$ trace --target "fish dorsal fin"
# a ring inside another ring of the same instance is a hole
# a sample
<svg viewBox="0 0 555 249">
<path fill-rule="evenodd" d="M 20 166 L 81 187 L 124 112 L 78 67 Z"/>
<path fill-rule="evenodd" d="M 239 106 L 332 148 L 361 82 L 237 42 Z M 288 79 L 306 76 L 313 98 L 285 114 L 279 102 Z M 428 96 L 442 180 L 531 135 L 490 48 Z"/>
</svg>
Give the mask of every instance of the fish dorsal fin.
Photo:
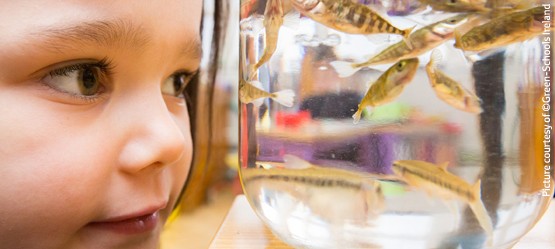
<svg viewBox="0 0 555 249">
<path fill-rule="evenodd" d="M 526 9 L 530 9 L 534 7 L 533 1 L 524 0 L 520 0 L 522 1 L 518 2 L 514 8 L 517 9 L 521 9 L 519 10 Z"/>
<path fill-rule="evenodd" d="M 257 88 L 261 90 L 264 90 L 264 88 L 262 84 L 263 83 L 257 80 L 252 80 L 249 82 L 246 83 L 250 83 L 252 86 Z"/>
<path fill-rule="evenodd" d="M 403 35 L 403 39 L 406 44 L 408 48 L 412 50 L 414 47 L 410 38 L 410 36 L 412 32 L 416 27 L 416 25 L 413 26 L 402 31 L 406 34 Z"/>
<path fill-rule="evenodd" d="M 311 168 L 312 166 L 309 162 L 296 156 L 289 154 L 287 154 L 283 156 L 283 161 L 284 159 L 285 165 L 284 163 L 285 168 L 292 169 L 304 169 Z"/>
<path fill-rule="evenodd" d="M 439 167 L 441 169 L 444 171 L 447 171 L 447 167 L 449 163 L 450 162 L 444 162 L 440 164 Z"/>
</svg>

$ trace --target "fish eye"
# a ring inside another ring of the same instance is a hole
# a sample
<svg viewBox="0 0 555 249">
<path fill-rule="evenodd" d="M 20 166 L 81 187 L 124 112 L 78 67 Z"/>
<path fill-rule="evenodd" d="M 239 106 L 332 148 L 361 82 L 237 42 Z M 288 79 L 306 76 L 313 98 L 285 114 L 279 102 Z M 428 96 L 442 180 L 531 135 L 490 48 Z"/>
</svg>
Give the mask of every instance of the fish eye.
<svg viewBox="0 0 555 249">
<path fill-rule="evenodd" d="M 397 64 L 397 69 L 399 69 L 399 70 L 403 68 L 405 66 L 406 62 L 404 61 L 402 61 Z"/>
<path fill-rule="evenodd" d="M 457 19 L 453 19 L 455 18 L 451 19 L 448 21 L 451 23 L 456 23 L 457 21 Z"/>
<path fill-rule="evenodd" d="M 447 1 L 451 4 L 456 4 L 457 2 L 457 0 L 449 0 Z"/>
</svg>

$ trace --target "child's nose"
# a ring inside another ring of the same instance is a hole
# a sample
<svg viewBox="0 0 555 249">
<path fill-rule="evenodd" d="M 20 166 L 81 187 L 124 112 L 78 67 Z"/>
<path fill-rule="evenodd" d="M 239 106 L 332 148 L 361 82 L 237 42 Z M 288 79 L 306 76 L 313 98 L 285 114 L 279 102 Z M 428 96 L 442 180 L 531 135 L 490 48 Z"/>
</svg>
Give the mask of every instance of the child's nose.
<svg viewBox="0 0 555 249">
<path fill-rule="evenodd" d="M 152 100 L 145 100 L 141 103 L 135 106 L 134 113 L 129 115 L 122 115 L 132 119 L 123 122 L 129 124 L 127 132 L 128 136 L 119 158 L 120 169 L 129 173 L 135 173 L 150 168 L 162 168 L 163 166 L 170 165 L 181 159 L 186 154 L 186 150 L 192 148 L 188 120 L 178 123 L 179 122 L 168 109 L 162 97 L 156 101 Z M 181 130 L 180 127 L 186 127 Z"/>
</svg>

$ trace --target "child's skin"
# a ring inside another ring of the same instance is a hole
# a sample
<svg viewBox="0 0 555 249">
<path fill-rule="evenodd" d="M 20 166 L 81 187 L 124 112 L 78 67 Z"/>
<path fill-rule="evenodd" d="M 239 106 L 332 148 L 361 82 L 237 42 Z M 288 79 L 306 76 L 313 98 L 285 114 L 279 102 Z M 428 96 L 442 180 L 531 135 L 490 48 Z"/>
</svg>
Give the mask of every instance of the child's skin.
<svg viewBox="0 0 555 249">
<path fill-rule="evenodd" d="M 176 88 L 188 80 L 187 76 L 198 69 L 200 60 L 200 40 L 201 0 L 143 0 L 139 1 L 119 0 L 103 1 L 81 0 L 19 0 L 0 2 L 0 248 L 103 248 L 157 248 L 163 225 L 175 204 L 189 171 L 192 155 L 192 145 L 187 107 L 183 98 L 174 96 Z M 143 216 L 139 221 L 132 219 Z"/>
</svg>

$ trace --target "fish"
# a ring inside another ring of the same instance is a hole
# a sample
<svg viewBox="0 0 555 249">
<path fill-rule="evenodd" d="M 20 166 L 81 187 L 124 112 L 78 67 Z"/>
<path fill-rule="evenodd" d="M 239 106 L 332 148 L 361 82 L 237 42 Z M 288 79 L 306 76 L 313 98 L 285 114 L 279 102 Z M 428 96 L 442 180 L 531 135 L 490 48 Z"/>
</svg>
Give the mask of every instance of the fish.
<svg viewBox="0 0 555 249">
<path fill-rule="evenodd" d="M 388 69 L 377 79 L 375 83 L 371 85 L 366 94 L 361 101 L 356 112 L 352 116 L 354 120 L 353 123 L 357 124 L 361 118 L 362 112 L 367 106 L 375 107 L 390 102 L 400 95 L 405 86 L 412 80 L 418 67 L 419 62 L 418 58 L 412 58 L 399 61 Z"/>
<path fill-rule="evenodd" d="M 354 172 L 342 169 L 315 165 L 294 155 L 287 154 L 283 156 L 284 164 L 281 168 L 274 167 L 258 168 L 242 168 L 240 173 L 242 183 L 246 190 L 259 188 L 264 188 L 286 192 L 300 200 L 314 212 L 318 213 L 324 217 L 333 220 L 365 220 L 382 212 L 384 208 L 384 196 L 379 181 L 370 174 L 363 172 Z M 333 202 L 340 202 L 340 205 L 329 205 Z"/>
<path fill-rule="evenodd" d="M 496 17 L 510 13 L 519 10 L 531 8 L 534 4 L 538 4 L 542 1 L 540 0 L 469 0 L 420 0 L 421 3 L 429 5 L 434 10 L 448 12 L 470 12 L 479 13 L 484 16 L 492 17 Z"/>
<path fill-rule="evenodd" d="M 396 27 L 389 22 L 368 6 L 349 0 L 290 0 L 294 8 L 304 15 L 321 24 L 339 31 L 351 34 L 368 34 L 385 33 L 401 35 L 404 40 L 408 42 L 408 38 L 414 27 L 411 27 L 403 30 Z"/>
<path fill-rule="evenodd" d="M 272 93 L 262 90 L 262 84 L 258 81 L 252 81 L 248 82 L 242 79 L 241 78 L 239 86 L 239 95 L 240 101 L 246 104 L 256 101 L 263 98 L 270 98 L 274 100 L 280 104 L 288 107 L 292 107 L 293 105 L 295 94 L 291 89 L 286 89 Z M 259 106 L 263 103 L 259 102 L 255 102 L 255 106 Z"/>
<path fill-rule="evenodd" d="M 422 189 L 429 194 L 441 197 L 445 199 L 458 199 L 468 204 L 470 208 L 474 213 L 479 223 L 488 237 L 488 244 L 491 244 L 493 240 L 493 227 L 491 219 L 481 199 L 481 180 L 477 180 L 473 185 L 471 185 L 459 177 L 447 171 L 447 162 L 437 166 L 429 162 L 417 160 L 398 160 L 393 162 L 392 167 L 393 173 L 401 178 L 410 186 Z"/>
<path fill-rule="evenodd" d="M 487 12 L 491 10 L 486 7 L 486 0 L 419 0 L 421 3 L 429 5 L 433 10 L 449 12 Z"/>
<path fill-rule="evenodd" d="M 279 31 L 284 21 L 284 11 L 283 6 L 281 0 L 268 0 L 265 8 L 263 24 L 265 28 L 265 45 L 263 53 L 259 60 L 255 63 L 249 66 L 249 79 L 255 79 L 259 66 L 260 67 L 265 63 L 269 61 L 276 50 L 279 35 Z"/>
<path fill-rule="evenodd" d="M 446 103 L 458 109 L 466 112 L 478 114 L 482 112 L 481 101 L 476 95 L 467 89 L 466 89 L 459 83 L 445 74 L 437 68 L 437 64 L 442 58 L 441 52 L 436 48 L 432 53 L 430 61 L 426 66 L 426 71 L 429 81 L 437 96 Z"/>
<path fill-rule="evenodd" d="M 453 38 L 454 34 L 455 28 L 466 22 L 470 16 L 470 14 L 462 14 L 450 17 L 429 25 L 417 30 L 411 34 L 409 38 L 412 45 L 410 48 L 405 41 L 398 42 L 388 47 L 365 62 L 359 63 L 354 63 L 342 61 L 335 61 L 329 63 L 336 71 L 340 77 L 347 77 L 352 75 L 363 67 L 366 67 L 374 65 L 392 63 L 405 59 L 416 57 L 436 47 Z"/>
<path fill-rule="evenodd" d="M 463 34 L 459 32 L 455 31 L 455 47 L 465 51 L 481 51 L 495 48 L 518 42 L 524 41 L 540 35 L 544 32 L 544 9 L 543 5 L 529 9 L 515 12 L 495 18 L 488 22 L 473 28 Z"/>
</svg>

